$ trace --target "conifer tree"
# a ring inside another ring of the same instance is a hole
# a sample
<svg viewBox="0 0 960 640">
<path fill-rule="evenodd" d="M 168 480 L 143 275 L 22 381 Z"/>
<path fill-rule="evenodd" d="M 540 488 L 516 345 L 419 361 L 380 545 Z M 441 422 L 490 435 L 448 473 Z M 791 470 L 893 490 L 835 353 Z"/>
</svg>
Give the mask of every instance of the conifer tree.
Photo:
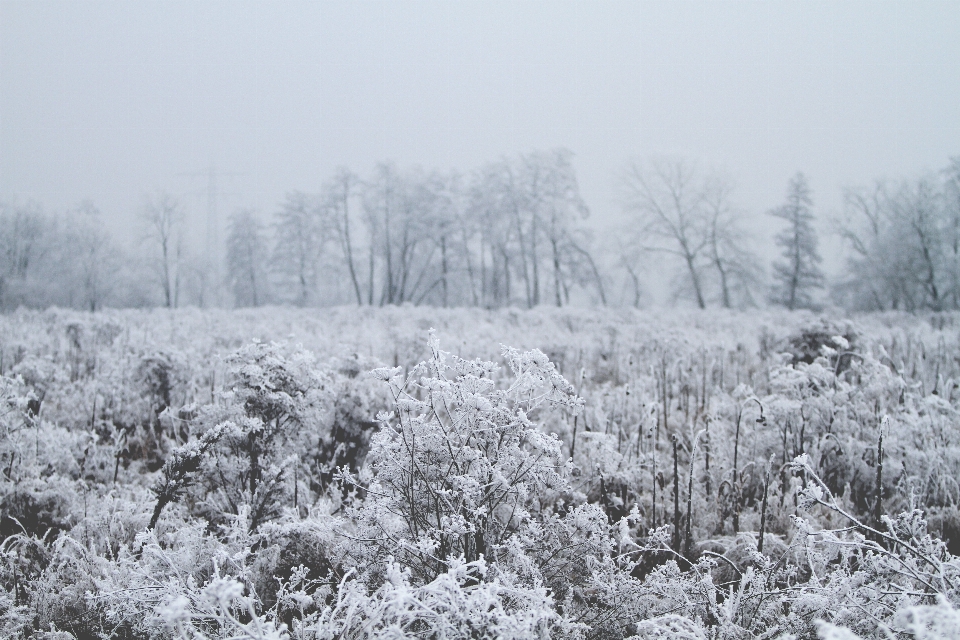
<svg viewBox="0 0 960 640">
<path fill-rule="evenodd" d="M 811 191 L 806 178 L 801 172 L 790 181 L 786 204 L 769 212 L 773 216 L 785 220 L 788 226 L 775 237 L 776 244 L 782 248 L 782 260 L 773 263 L 774 286 L 771 296 L 773 302 L 781 304 L 792 310 L 797 308 L 810 307 L 813 303 L 811 291 L 823 287 L 824 275 L 820 268 L 821 258 L 818 251 L 818 239 L 813 223 Z"/>
</svg>

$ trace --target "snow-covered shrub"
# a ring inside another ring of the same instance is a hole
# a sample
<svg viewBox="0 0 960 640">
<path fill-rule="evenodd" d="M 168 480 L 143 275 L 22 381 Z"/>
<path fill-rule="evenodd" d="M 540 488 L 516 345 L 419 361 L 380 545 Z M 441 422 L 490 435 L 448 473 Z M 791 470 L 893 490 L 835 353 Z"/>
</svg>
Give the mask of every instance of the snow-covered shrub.
<svg viewBox="0 0 960 640">
<path fill-rule="evenodd" d="M 902 513 L 894 518 L 884 515 L 880 523 L 871 524 L 863 522 L 843 507 L 813 470 L 807 456 L 799 456 L 792 466 L 805 478 L 807 485 L 802 491 L 800 506 L 809 513 L 822 509 L 838 515 L 844 526 L 833 529 L 821 528 L 813 521 L 796 516 L 797 541 L 806 551 L 807 566 L 811 574 L 808 591 L 820 593 L 830 604 L 822 615 L 829 622 L 842 625 L 860 633 L 872 634 L 879 628 L 897 629 L 898 613 L 906 608 L 928 604 L 939 599 L 955 606 L 960 604 L 960 558 L 950 554 L 941 540 L 929 535 L 923 515 L 919 510 Z"/>
<path fill-rule="evenodd" d="M 320 437 L 329 383 L 326 375 L 317 368 L 312 353 L 297 349 L 287 355 L 284 345 L 256 342 L 242 348 L 228 358 L 230 388 L 222 394 L 217 403 L 200 412 L 201 422 L 207 424 L 205 436 L 210 443 L 211 455 L 205 460 L 204 481 L 207 500 L 216 510 L 210 516 L 217 519 L 217 514 L 237 514 L 243 505 L 249 505 L 251 530 L 279 515 L 281 506 L 292 501 L 296 490 L 293 472 L 298 466 L 303 445 Z M 201 457 L 205 450 L 196 452 Z"/>
<path fill-rule="evenodd" d="M 373 594 L 368 594 L 363 582 L 347 578 L 340 587 L 336 601 L 304 625 L 293 626 L 303 637 L 324 640 L 379 637 L 390 638 L 466 638 L 516 640 L 551 637 L 551 631 L 567 628 L 554 609 L 552 600 L 543 587 L 527 587 L 502 583 L 499 579 L 482 580 L 490 571 L 482 557 L 469 563 L 454 559 L 447 563 L 446 570 L 422 585 L 411 579 L 410 572 L 387 557 L 384 582 Z"/>
<path fill-rule="evenodd" d="M 404 375 L 401 368 L 374 370 L 374 375 L 390 385 L 395 403 L 392 413 L 381 413 L 382 429 L 373 437 L 367 463 L 359 478 L 366 498 L 356 509 L 356 542 L 346 555 L 370 578 L 382 582 L 384 566 L 374 560 L 390 555 L 409 572 L 415 584 L 426 584 L 445 572 L 460 558 L 469 565 L 483 556 L 490 562 L 507 561 L 516 537 L 524 534 L 539 512 L 551 509 L 550 497 L 565 489 L 565 466 L 559 439 L 538 430 L 528 415 L 544 403 L 560 403 L 575 409 L 580 407 L 572 388 L 540 351 L 522 352 L 506 348 L 502 349 L 515 377 L 507 389 L 498 389 L 494 379 L 499 366 L 491 362 L 469 361 L 441 351 L 436 336 L 431 334 L 431 358 Z M 516 572 L 526 571 L 521 561 L 515 559 Z"/>
</svg>

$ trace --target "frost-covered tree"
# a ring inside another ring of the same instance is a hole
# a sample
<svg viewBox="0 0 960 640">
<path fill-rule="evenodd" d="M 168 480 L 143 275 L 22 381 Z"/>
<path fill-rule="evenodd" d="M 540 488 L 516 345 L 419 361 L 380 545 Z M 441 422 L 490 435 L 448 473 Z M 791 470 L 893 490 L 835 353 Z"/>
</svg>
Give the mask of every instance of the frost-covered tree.
<svg viewBox="0 0 960 640">
<path fill-rule="evenodd" d="M 233 290 L 236 306 L 259 306 L 266 301 L 268 280 L 267 273 L 268 248 L 263 226 L 252 211 L 244 210 L 231 217 L 227 246 L 227 278 Z"/>
<path fill-rule="evenodd" d="M 53 305 L 97 311 L 107 303 L 121 301 L 116 298 L 121 262 L 120 254 L 105 228 L 99 212 L 91 202 L 87 201 L 63 215 L 46 214 L 38 206 L 0 203 L 0 309 L 14 308 L 20 305 L 37 308 Z"/>
<path fill-rule="evenodd" d="M 179 306 L 181 280 L 185 251 L 183 233 L 185 214 L 179 201 L 168 193 L 162 192 L 146 201 L 142 214 L 142 219 L 145 226 L 143 240 L 149 244 L 153 253 L 152 265 L 158 282 L 162 290 L 164 305 L 170 309 Z"/>
<path fill-rule="evenodd" d="M 14 204 L 3 203 L 0 207 L 0 303 L 6 308 L 16 305 L 22 297 L 20 293 L 33 273 L 44 252 L 42 241 L 46 222 L 37 206 L 18 206 Z"/>
<path fill-rule="evenodd" d="M 686 160 L 659 158 L 647 162 L 631 161 L 621 175 L 622 204 L 632 223 L 620 250 L 620 265 L 628 272 L 632 285 L 635 307 L 640 298 L 640 259 L 643 254 L 672 255 L 681 265 L 681 281 L 674 295 L 690 295 L 701 310 L 714 298 L 725 307 L 740 306 L 751 303 L 750 290 L 756 286 L 757 276 L 756 260 L 747 245 L 747 235 L 740 226 L 742 214 L 733 207 L 731 182 L 715 172 L 706 172 Z"/>
<path fill-rule="evenodd" d="M 944 310 L 950 284 L 946 275 L 947 265 L 945 261 L 948 243 L 944 241 L 947 232 L 940 191 L 935 181 L 931 179 L 922 179 L 912 184 L 905 184 L 895 192 L 889 202 L 895 222 L 899 248 L 906 259 L 907 275 L 918 300 L 918 306 L 924 306 L 936 311 Z"/>
<path fill-rule="evenodd" d="M 760 286 L 762 272 L 755 254 L 749 247 L 752 238 L 742 225 L 744 214 L 733 206 L 731 197 L 732 185 L 729 181 L 716 177 L 709 182 L 705 192 L 704 203 L 707 215 L 707 240 L 706 253 L 716 285 L 718 301 L 725 308 L 751 306 L 755 304 L 754 293 Z"/>
<path fill-rule="evenodd" d="M 581 260 L 593 267 L 590 276 L 595 276 L 595 265 L 589 252 L 584 248 L 585 244 L 577 242 L 572 235 L 576 221 L 588 217 L 589 211 L 579 192 L 578 182 L 572 163 L 572 153 L 564 148 L 551 151 L 528 154 L 522 157 L 526 190 L 533 219 L 536 224 L 533 231 L 541 227 L 549 262 L 550 284 L 552 301 L 557 307 L 569 302 L 569 291 L 571 280 L 577 277 Z M 535 236 L 531 234 L 531 258 L 536 267 Z M 596 282 L 601 299 L 603 295 L 602 282 L 597 277 Z M 540 287 L 538 278 L 534 289 L 539 303 Z"/>
<path fill-rule="evenodd" d="M 436 173 L 426 173 L 418 169 L 403 172 L 390 162 L 378 165 L 371 180 L 365 183 L 362 200 L 366 230 L 369 241 L 367 299 L 369 304 L 401 304 L 407 302 L 418 304 L 429 301 L 439 304 L 447 304 L 451 296 L 453 273 L 459 266 L 457 258 L 462 237 L 457 228 L 460 207 L 459 184 L 455 176 Z M 379 299 L 374 293 L 380 288 Z"/>
<path fill-rule="evenodd" d="M 319 211 L 313 197 L 300 191 L 288 194 L 275 218 L 275 232 L 272 264 L 280 294 L 288 301 L 303 307 L 315 303 L 320 270 L 320 258 L 325 240 Z"/>
<path fill-rule="evenodd" d="M 496 306 L 519 302 L 530 308 L 545 303 L 561 306 L 569 303 L 571 290 L 574 284 L 588 290 L 596 288 L 599 299 L 605 299 L 603 284 L 589 248 L 590 236 L 577 224 L 588 216 L 589 210 L 581 197 L 570 151 L 562 148 L 546 151 L 537 151 L 487 164 L 474 174 L 468 198 L 468 215 L 479 228 L 475 263 L 479 268 L 480 294 L 476 297 L 486 306 Z"/>
<path fill-rule="evenodd" d="M 851 252 L 847 258 L 846 278 L 834 288 L 834 295 L 842 299 L 846 305 L 862 309 L 881 310 L 910 308 L 911 298 L 906 280 L 907 272 L 901 261 L 903 253 L 892 232 L 893 223 L 887 203 L 888 199 L 888 185 L 880 181 L 870 189 L 847 189 L 844 193 L 845 205 L 843 216 L 838 225 L 840 235 L 846 242 Z"/>
<path fill-rule="evenodd" d="M 682 262 L 696 305 L 702 309 L 706 307 L 705 276 L 702 255 L 707 244 L 707 218 L 704 206 L 704 195 L 695 167 L 683 161 L 656 160 L 647 164 L 636 162 L 629 163 L 621 179 L 625 209 L 637 219 L 639 231 L 648 249 L 677 256 Z"/>
<path fill-rule="evenodd" d="M 513 169 L 506 159 L 485 165 L 474 173 L 469 192 L 468 217 L 476 225 L 479 241 L 477 262 L 479 270 L 480 292 L 479 298 L 482 305 L 496 307 L 510 304 L 515 296 L 514 274 L 520 261 L 517 245 L 517 228 L 512 222 L 511 212 L 517 207 L 514 185 L 515 181 Z"/>
<path fill-rule="evenodd" d="M 352 220 L 351 201 L 358 193 L 360 180 L 354 173 L 344 167 L 340 167 L 333 178 L 325 185 L 322 197 L 322 206 L 323 214 L 328 220 L 337 237 L 343 260 L 346 264 L 358 305 L 363 305 L 363 299 L 361 291 L 359 267 L 355 258 L 356 238 L 351 235 L 351 224 Z"/>
<path fill-rule="evenodd" d="M 464 237 L 462 233 L 462 192 L 459 175 L 434 173 L 430 176 L 426 183 L 430 193 L 430 211 L 425 212 L 434 231 L 431 236 L 433 246 L 432 255 L 438 255 L 439 259 L 429 270 L 424 289 L 418 299 L 437 301 L 444 307 L 451 306 L 451 301 L 456 290 L 456 272 L 471 273 L 469 262 L 469 247 L 464 245 Z M 471 280 L 470 289 L 474 288 Z"/>
<path fill-rule="evenodd" d="M 949 288 L 948 294 L 950 306 L 954 309 L 960 309 L 960 156 L 952 158 L 950 165 L 940 173 L 944 179 L 942 207 L 944 215 L 945 231 L 943 235 L 945 243 L 945 266 L 948 274 Z"/>
<path fill-rule="evenodd" d="M 77 287 L 82 306 L 91 311 L 96 311 L 102 308 L 115 286 L 115 275 L 119 268 L 116 249 L 113 245 L 110 236 L 104 228 L 102 217 L 99 210 L 89 200 L 80 205 L 72 218 L 70 228 L 70 236 L 77 250 Z"/>
<path fill-rule="evenodd" d="M 818 251 L 818 239 L 814 224 L 811 192 L 806 178 L 801 172 L 791 179 L 785 204 L 771 211 L 770 215 L 786 221 L 787 225 L 775 238 L 777 246 L 782 247 L 782 259 L 773 264 L 774 287 L 771 296 L 773 301 L 790 309 L 808 307 L 813 304 L 812 291 L 823 286 L 824 276 L 820 266 L 821 258 Z"/>
<path fill-rule="evenodd" d="M 846 193 L 846 212 L 840 223 L 840 233 L 851 249 L 846 277 L 834 292 L 849 306 L 871 310 L 903 309 L 910 311 L 921 309 L 939 310 L 956 309 L 960 303 L 960 198 L 955 165 L 938 176 L 927 175 L 913 181 L 898 183 L 880 181 L 872 189 L 849 189 Z"/>
</svg>

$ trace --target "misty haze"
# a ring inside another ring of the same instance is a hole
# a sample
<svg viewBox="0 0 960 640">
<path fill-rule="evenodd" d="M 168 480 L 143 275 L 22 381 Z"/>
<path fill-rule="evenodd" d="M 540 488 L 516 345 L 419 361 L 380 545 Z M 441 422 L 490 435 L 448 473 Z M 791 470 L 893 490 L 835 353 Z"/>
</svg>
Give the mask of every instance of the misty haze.
<svg viewBox="0 0 960 640">
<path fill-rule="evenodd" d="M 213 639 L 444 638 L 947 640 L 960 628 L 960 3 L 952 1 L 427 2 L 0 1 L 0 637 L 30 639 L 142 638 Z"/>
</svg>

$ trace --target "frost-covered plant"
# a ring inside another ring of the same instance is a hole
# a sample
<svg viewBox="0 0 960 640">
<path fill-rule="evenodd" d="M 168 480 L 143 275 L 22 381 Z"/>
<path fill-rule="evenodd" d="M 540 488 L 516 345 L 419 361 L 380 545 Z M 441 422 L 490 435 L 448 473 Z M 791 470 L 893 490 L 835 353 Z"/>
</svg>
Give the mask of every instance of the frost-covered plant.
<svg viewBox="0 0 960 640">
<path fill-rule="evenodd" d="M 275 620 L 257 614 L 255 599 L 245 594 L 245 586 L 234 578 L 217 576 L 201 589 L 194 589 L 188 594 L 182 594 L 174 597 L 156 609 L 156 626 L 177 638 L 190 639 L 229 639 L 242 638 L 246 640 L 287 640 L 289 636 L 283 624 L 277 624 Z"/>
<path fill-rule="evenodd" d="M 490 571 L 483 557 L 468 563 L 456 558 L 449 562 L 446 571 L 423 585 L 412 580 L 409 570 L 387 558 L 384 583 L 374 593 L 368 595 L 364 583 L 347 577 L 340 586 L 336 601 L 306 623 L 293 627 L 298 636 L 320 640 L 377 638 L 464 638 L 517 640 L 550 637 L 551 630 L 568 628 L 555 611 L 552 600 L 544 588 L 530 588 L 506 584 L 495 578 L 477 582 L 477 577 L 486 577 Z"/>
<path fill-rule="evenodd" d="M 231 383 L 230 390 L 222 395 L 218 403 L 201 413 L 201 418 L 217 430 L 216 437 L 208 436 L 212 453 L 205 476 L 208 492 L 217 493 L 225 503 L 219 507 L 229 513 L 238 514 L 242 505 L 249 505 L 251 529 L 276 516 L 288 493 L 287 484 L 297 463 L 302 445 L 318 435 L 328 382 L 326 376 L 317 368 L 312 354 L 299 349 L 287 356 L 283 344 L 254 342 L 227 358 Z M 189 460 L 195 460 L 195 452 L 190 452 Z"/>
<path fill-rule="evenodd" d="M 808 514 L 819 508 L 838 514 L 846 526 L 833 529 L 820 528 L 812 521 L 797 516 L 798 539 L 805 551 L 810 576 L 808 590 L 818 592 L 831 601 L 827 617 L 828 621 L 842 624 L 862 633 L 873 633 L 878 627 L 896 628 L 896 613 L 904 608 L 936 602 L 938 598 L 954 605 L 960 604 L 960 559 L 947 552 L 945 544 L 928 533 L 923 515 L 919 510 L 903 513 L 894 518 L 884 515 L 877 525 L 865 523 L 846 510 L 810 466 L 809 458 L 804 455 L 793 461 L 793 469 L 807 480 L 807 487 L 801 491 L 800 505 Z"/>
<path fill-rule="evenodd" d="M 242 512 L 220 539 L 206 532 L 201 525 L 182 524 L 178 530 L 157 535 L 156 531 L 140 532 L 133 547 L 123 549 L 114 562 L 106 563 L 93 557 L 80 546 L 72 545 L 73 562 L 86 563 L 96 587 L 87 586 L 85 604 L 102 618 L 104 626 L 118 635 L 137 637 L 216 638 L 244 637 L 273 639 L 282 637 L 279 626 L 265 616 L 250 580 L 250 547 L 255 541 L 247 532 L 246 512 Z"/>
<path fill-rule="evenodd" d="M 584 638 L 658 637 L 772 638 L 784 633 L 813 639 L 818 617 L 861 637 L 936 637 L 955 610 L 956 550 L 960 540 L 960 371 L 956 317 L 868 316 L 852 322 L 819 322 L 809 314 L 644 314 L 613 310 L 456 311 L 418 308 L 342 309 L 320 310 L 28 313 L 0 316 L 0 374 L 0 422 L 0 636 L 157 638 L 287 633 L 292 639 L 370 633 L 414 636 L 484 634 L 482 626 Z M 174 368 L 167 409 L 160 375 L 148 386 L 143 362 L 167 353 Z M 451 352 L 413 369 L 424 352 L 423 330 L 435 322 Z M 499 343 L 539 346 L 543 353 L 502 351 L 505 367 L 468 359 L 495 352 Z M 251 335 L 302 341 L 318 358 L 291 346 L 247 343 Z M 376 412 L 387 409 L 372 455 L 364 456 Z M 571 375 L 585 406 L 570 400 L 556 373 Z M 362 375 L 380 362 L 391 362 L 406 374 Z M 350 481 L 338 483 L 331 466 L 348 467 Z M 166 501 L 153 529 L 145 531 L 162 495 Z M 797 344 L 810 326 L 825 327 L 813 339 Z M 739 533 L 729 535 L 733 515 L 739 508 Z M 788 462 L 806 453 L 806 469 Z"/>
<path fill-rule="evenodd" d="M 311 489 L 318 493 L 325 493 L 330 489 L 338 469 L 343 466 L 355 473 L 362 467 L 369 448 L 370 437 L 377 427 L 376 414 L 390 402 L 389 389 L 378 380 L 366 374 L 381 363 L 376 360 L 353 354 L 349 357 L 333 359 L 325 364 L 328 372 L 329 410 L 324 412 L 324 427 L 314 434 L 314 440 L 309 443 L 302 460 L 304 471 Z"/>
<path fill-rule="evenodd" d="M 381 413 L 382 429 L 373 438 L 362 480 L 367 498 L 357 510 L 356 565 L 379 572 L 378 564 L 368 565 L 364 561 L 392 555 L 400 565 L 410 569 L 414 583 L 430 583 L 460 557 L 469 564 L 484 556 L 489 563 L 505 557 L 511 540 L 555 492 L 565 488 L 563 457 L 559 440 L 538 430 L 527 415 L 543 403 L 561 403 L 576 409 L 580 403 L 569 384 L 540 351 L 522 353 L 505 347 L 502 351 L 515 376 L 508 389 L 498 389 L 493 379 L 499 367 L 491 362 L 465 360 L 441 351 L 435 334 L 430 335 L 431 358 L 403 376 L 401 368 L 374 370 L 374 375 L 390 384 L 395 402 L 393 414 Z"/>
<path fill-rule="evenodd" d="M 149 530 L 154 528 L 164 507 L 171 502 L 178 500 L 183 491 L 195 481 L 195 476 L 209 450 L 220 440 L 227 428 L 228 424 L 221 424 L 207 431 L 197 440 L 189 443 L 173 451 L 161 470 L 161 479 L 153 489 L 157 497 L 157 502 L 148 525 Z"/>
<path fill-rule="evenodd" d="M 187 369 L 181 354 L 167 350 L 159 350 L 142 355 L 137 370 L 137 377 L 151 401 L 154 411 L 157 416 L 174 403 L 174 395 L 178 388 L 183 385 Z"/>
<path fill-rule="evenodd" d="M 936 604 L 907 606 L 897 611 L 892 628 L 882 625 L 880 630 L 887 637 L 903 636 L 915 640 L 955 640 L 960 629 L 960 610 L 940 597 Z M 821 620 L 818 625 L 818 632 L 821 640 L 860 640 L 859 636 L 848 628 L 835 625 Z"/>
<path fill-rule="evenodd" d="M 631 636 L 631 640 L 706 640 L 708 636 L 706 631 L 698 621 L 678 614 L 666 614 L 638 622 L 636 635 Z"/>
</svg>

